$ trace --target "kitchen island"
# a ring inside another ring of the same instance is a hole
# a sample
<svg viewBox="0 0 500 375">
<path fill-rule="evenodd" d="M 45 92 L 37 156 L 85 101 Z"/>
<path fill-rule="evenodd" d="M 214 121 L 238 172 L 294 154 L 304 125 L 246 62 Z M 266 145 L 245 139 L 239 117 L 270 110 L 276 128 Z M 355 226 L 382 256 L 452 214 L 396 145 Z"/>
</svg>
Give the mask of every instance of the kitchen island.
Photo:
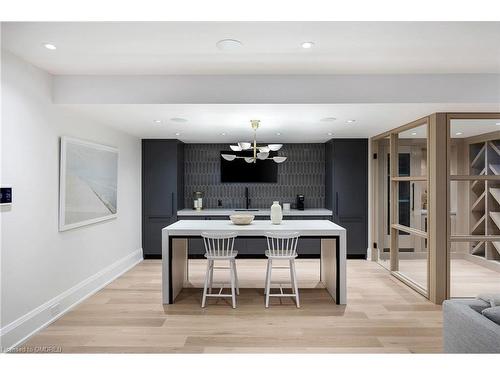
<svg viewBox="0 0 500 375">
<path fill-rule="evenodd" d="M 200 238 L 202 232 L 234 232 L 240 237 L 262 239 L 262 254 L 266 250 L 265 243 L 265 232 L 299 232 L 302 238 L 319 238 L 321 242 L 321 256 L 320 279 L 337 304 L 346 304 L 346 230 L 329 220 L 283 220 L 282 225 L 274 225 L 268 220 L 257 220 L 248 225 L 238 226 L 227 220 L 180 220 L 162 229 L 162 298 L 164 304 L 172 304 L 188 280 L 187 266 L 188 262 L 188 238 Z"/>
</svg>

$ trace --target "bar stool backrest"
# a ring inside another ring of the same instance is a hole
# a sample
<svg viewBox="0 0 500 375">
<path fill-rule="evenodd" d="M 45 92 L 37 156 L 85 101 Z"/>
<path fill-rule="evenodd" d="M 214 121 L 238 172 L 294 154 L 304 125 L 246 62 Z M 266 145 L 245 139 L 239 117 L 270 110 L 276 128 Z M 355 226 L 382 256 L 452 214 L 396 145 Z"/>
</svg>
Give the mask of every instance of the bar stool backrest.
<svg viewBox="0 0 500 375">
<path fill-rule="evenodd" d="M 288 257 L 296 255 L 298 240 L 300 236 L 299 232 L 269 232 L 265 234 L 267 239 L 267 243 L 269 255 L 276 257 Z"/>
<path fill-rule="evenodd" d="M 233 256 L 234 248 L 234 241 L 237 236 L 235 232 L 202 232 L 201 235 L 204 241 L 205 248 L 207 256 L 212 257 L 229 257 Z"/>
</svg>

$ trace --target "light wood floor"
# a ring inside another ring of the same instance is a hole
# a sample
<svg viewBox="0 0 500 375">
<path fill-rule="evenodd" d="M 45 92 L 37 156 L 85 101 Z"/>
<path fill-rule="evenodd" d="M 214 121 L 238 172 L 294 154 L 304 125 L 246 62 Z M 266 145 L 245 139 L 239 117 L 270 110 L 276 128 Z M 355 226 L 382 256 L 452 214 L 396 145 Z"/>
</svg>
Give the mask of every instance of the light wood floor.
<svg viewBox="0 0 500 375">
<path fill-rule="evenodd" d="M 228 353 L 232 352 L 335 353 L 440 352 L 442 347 L 441 330 L 442 326 L 441 307 L 433 304 L 389 275 L 385 269 L 373 262 L 358 260 L 348 260 L 348 305 L 336 306 L 325 289 L 316 288 L 319 260 L 299 260 L 297 269 L 301 296 L 301 308 L 297 309 L 290 299 L 274 299 L 269 309 L 264 309 L 262 288 L 241 289 L 237 309 L 230 308 L 228 301 L 211 299 L 207 308 L 200 308 L 201 289 L 185 288 L 179 296 L 176 304 L 167 306 L 161 305 L 161 261 L 144 261 L 26 342 L 26 346 L 59 346 L 64 353 L 72 352 L 111 353 L 115 352 Z M 255 275 L 264 269 L 264 260 L 238 260 L 237 265 L 242 286 L 255 286 L 263 284 L 264 272 L 259 280 Z M 196 286 L 201 282 L 204 269 L 202 261 L 190 261 L 191 282 Z"/>
<path fill-rule="evenodd" d="M 500 293 L 500 273 L 464 259 L 452 259 L 451 264 L 451 296 L 454 298 L 464 298 L 474 297 L 482 293 Z M 404 275 L 420 285 L 427 290 L 427 259 L 400 259 L 399 266 L 400 272 Z M 387 268 L 391 266 L 385 261 L 381 264 Z"/>
</svg>

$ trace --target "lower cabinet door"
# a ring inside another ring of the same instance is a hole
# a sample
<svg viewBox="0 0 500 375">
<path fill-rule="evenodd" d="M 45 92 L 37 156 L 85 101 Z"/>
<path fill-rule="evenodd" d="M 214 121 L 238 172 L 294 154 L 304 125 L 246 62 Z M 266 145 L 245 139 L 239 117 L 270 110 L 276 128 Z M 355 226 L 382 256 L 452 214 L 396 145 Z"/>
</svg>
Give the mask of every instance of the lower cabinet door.
<svg viewBox="0 0 500 375">
<path fill-rule="evenodd" d="M 145 219 L 145 222 L 143 226 L 143 253 L 145 257 L 156 258 L 161 257 L 162 251 L 162 229 L 176 221 L 176 217 L 163 217 L 159 218 L 153 217 Z"/>
<path fill-rule="evenodd" d="M 314 238 L 300 237 L 297 246 L 297 252 L 299 257 L 302 255 L 306 256 L 311 255 L 320 255 L 321 249 L 321 239 L 318 238 Z"/>
<path fill-rule="evenodd" d="M 246 242 L 246 248 L 242 254 L 249 255 L 257 255 L 264 256 L 265 252 L 267 249 L 267 240 L 264 238 L 247 238 L 243 240 Z"/>
<path fill-rule="evenodd" d="M 195 255 L 197 256 L 205 254 L 205 252 L 204 243 L 202 238 L 192 238 L 188 239 L 188 254 L 191 255 Z"/>
<path fill-rule="evenodd" d="M 205 252 L 205 247 L 204 242 L 202 238 L 189 238 L 188 241 L 188 254 L 194 258 L 198 258 L 204 255 L 206 251 Z M 236 238 L 234 245 L 234 250 L 238 251 L 238 254 L 244 254 L 246 249 L 246 239 L 242 238 Z"/>
<path fill-rule="evenodd" d="M 346 229 L 347 238 L 346 239 L 347 255 L 353 255 L 351 256 L 366 258 L 367 250 L 367 236 L 366 238 L 367 229 L 365 221 L 361 218 L 344 218 L 340 217 L 338 224 Z"/>
</svg>

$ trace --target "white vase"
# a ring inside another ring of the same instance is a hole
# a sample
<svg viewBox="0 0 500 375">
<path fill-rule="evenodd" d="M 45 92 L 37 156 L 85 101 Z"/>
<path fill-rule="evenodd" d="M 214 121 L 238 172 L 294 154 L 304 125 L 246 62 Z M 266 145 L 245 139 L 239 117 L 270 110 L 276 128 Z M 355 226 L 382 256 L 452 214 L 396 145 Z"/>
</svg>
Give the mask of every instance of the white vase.
<svg viewBox="0 0 500 375">
<path fill-rule="evenodd" d="M 281 224 L 282 220 L 282 209 L 278 201 L 274 201 L 271 207 L 271 220 L 272 224 L 276 224 L 277 225 Z"/>
</svg>

